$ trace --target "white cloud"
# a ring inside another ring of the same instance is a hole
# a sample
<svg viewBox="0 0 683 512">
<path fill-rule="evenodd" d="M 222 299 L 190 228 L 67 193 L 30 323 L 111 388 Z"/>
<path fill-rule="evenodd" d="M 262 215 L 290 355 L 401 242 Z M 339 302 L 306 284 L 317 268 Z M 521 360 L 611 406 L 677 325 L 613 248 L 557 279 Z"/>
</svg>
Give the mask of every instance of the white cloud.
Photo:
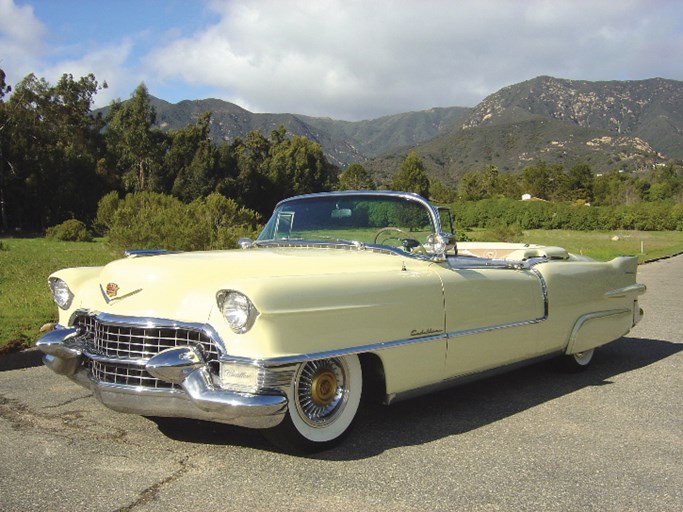
<svg viewBox="0 0 683 512">
<path fill-rule="evenodd" d="M 91 73 L 95 76 L 100 86 L 106 83 L 108 87 L 99 91 L 94 99 L 94 107 L 98 108 L 108 105 L 111 101 L 120 97 L 122 91 L 127 91 L 121 99 L 127 99 L 141 80 L 140 76 L 131 75 L 130 71 L 126 69 L 126 62 L 130 54 L 133 44 L 127 40 L 119 44 L 97 49 L 87 53 L 77 60 L 64 60 L 41 70 L 41 75 L 53 84 L 64 74 L 71 74 L 76 79 Z"/>
<path fill-rule="evenodd" d="M 175 41 L 152 52 L 145 61 L 158 78 L 211 86 L 224 99 L 248 98 L 250 106 L 258 111 L 293 112 L 347 118 L 358 118 L 437 106 L 471 106 L 498 88 L 542 74 L 579 79 L 636 79 L 650 77 L 654 66 L 643 65 L 642 57 L 662 39 L 669 40 L 676 27 L 667 26 L 667 18 L 680 12 L 674 1 L 652 5 L 650 1 L 604 2 L 587 1 L 567 2 L 490 0 L 453 2 L 436 0 L 416 2 L 340 0 L 284 2 L 272 0 L 256 2 L 215 0 L 210 4 L 220 19 L 203 31 Z M 683 78 L 683 67 L 672 68 L 676 78 Z M 671 56 L 683 50 L 679 37 L 677 50 L 672 47 Z M 656 5 L 667 7 L 668 13 L 658 11 Z"/>
<path fill-rule="evenodd" d="M 315 0 L 208 0 L 194 26 L 204 27 L 189 36 L 181 21 L 159 27 L 158 13 L 153 9 L 126 30 L 125 23 L 66 15 L 77 35 L 79 23 L 106 23 L 107 43 L 73 38 L 63 47 L 49 44 L 51 35 L 29 6 L 17 7 L 12 0 L 0 0 L 0 63 L 12 84 L 31 71 L 52 81 L 65 72 L 80 76 L 90 73 L 111 86 L 96 97 L 98 107 L 117 97 L 126 99 L 142 80 L 152 93 L 170 101 L 212 96 L 232 101 L 252 111 L 301 113 L 347 119 L 357 119 L 440 106 L 472 106 L 502 87 L 541 75 L 588 80 L 639 79 L 657 76 L 683 80 L 683 60 L 676 57 L 683 53 L 683 4 L 675 0 L 570 1 L 514 0 Z M 103 34 L 103 27 L 90 26 L 89 34 Z"/>
<path fill-rule="evenodd" d="M 7 73 L 7 82 L 12 83 L 17 82 L 34 70 L 34 66 L 46 49 L 43 40 L 48 29 L 35 17 L 32 6 L 16 6 L 12 0 L 0 0 L 0 47 L 2 51 L 0 55 L 0 65 Z M 10 69 L 13 73 L 10 76 Z"/>
</svg>

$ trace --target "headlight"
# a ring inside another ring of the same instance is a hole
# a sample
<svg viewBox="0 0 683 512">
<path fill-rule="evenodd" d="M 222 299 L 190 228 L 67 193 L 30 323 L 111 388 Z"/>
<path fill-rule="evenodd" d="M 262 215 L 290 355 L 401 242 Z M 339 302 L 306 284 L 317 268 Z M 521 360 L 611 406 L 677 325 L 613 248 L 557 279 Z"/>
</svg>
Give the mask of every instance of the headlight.
<svg viewBox="0 0 683 512">
<path fill-rule="evenodd" d="M 52 293 L 54 302 L 63 310 L 67 310 L 71 306 L 74 296 L 65 281 L 59 278 L 52 277 L 47 280 Z"/>
<path fill-rule="evenodd" d="M 241 334 L 247 332 L 253 325 L 255 320 L 259 313 L 251 301 L 245 295 L 235 291 L 223 290 L 217 294 L 217 303 L 224 317 L 232 330 L 236 333 Z"/>
</svg>

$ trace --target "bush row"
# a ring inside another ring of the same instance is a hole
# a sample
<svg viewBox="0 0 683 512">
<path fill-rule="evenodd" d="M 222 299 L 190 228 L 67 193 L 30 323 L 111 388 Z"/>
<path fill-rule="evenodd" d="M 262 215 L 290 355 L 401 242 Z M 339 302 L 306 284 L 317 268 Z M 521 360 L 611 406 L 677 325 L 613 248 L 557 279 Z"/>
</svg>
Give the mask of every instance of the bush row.
<svg viewBox="0 0 683 512">
<path fill-rule="evenodd" d="M 486 199 L 475 202 L 458 201 L 450 205 L 456 225 L 465 229 L 474 227 L 487 228 L 500 225 L 517 225 L 522 229 L 561 229 L 585 231 L 596 230 L 616 230 L 671 231 L 676 230 L 683 231 L 683 204 L 670 202 L 642 203 L 630 205 L 606 206 L 589 206 L 580 202 L 572 203 L 557 203 L 541 201 L 520 201 L 509 199 Z"/>
<path fill-rule="evenodd" d="M 171 196 L 157 193 L 145 192 L 129 194 L 122 199 L 113 191 L 99 201 L 95 226 L 100 233 L 108 236 L 110 245 L 116 249 L 134 249 L 203 250 L 235 248 L 239 237 L 255 237 L 260 230 L 260 216 L 255 212 L 239 206 L 235 201 L 216 193 L 195 200 L 186 204 Z"/>
</svg>

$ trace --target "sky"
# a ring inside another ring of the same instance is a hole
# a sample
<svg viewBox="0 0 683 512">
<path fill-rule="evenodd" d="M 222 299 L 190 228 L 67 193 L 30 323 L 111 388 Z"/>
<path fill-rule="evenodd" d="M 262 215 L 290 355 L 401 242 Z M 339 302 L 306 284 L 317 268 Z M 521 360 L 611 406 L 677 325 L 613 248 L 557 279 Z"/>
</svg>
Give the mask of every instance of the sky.
<svg viewBox="0 0 683 512">
<path fill-rule="evenodd" d="M 188 99 L 220 98 L 254 112 L 292 113 L 352 121 L 438 107 L 472 107 L 501 88 L 542 75 L 578 80 L 637 80 L 659 77 L 683 81 L 683 2 L 677 0 L 169 0 L 0 0 L 0 66 L 12 86 L 30 73 L 54 83 L 66 72 L 77 78 L 93 73 L 100 84 L 106 82 L 108 87 L 97 94 L 94 107 L 106 106 L 114 99 L 127 100 L 141 82 L 152 95 L 173 103 Z"/>
</svg>

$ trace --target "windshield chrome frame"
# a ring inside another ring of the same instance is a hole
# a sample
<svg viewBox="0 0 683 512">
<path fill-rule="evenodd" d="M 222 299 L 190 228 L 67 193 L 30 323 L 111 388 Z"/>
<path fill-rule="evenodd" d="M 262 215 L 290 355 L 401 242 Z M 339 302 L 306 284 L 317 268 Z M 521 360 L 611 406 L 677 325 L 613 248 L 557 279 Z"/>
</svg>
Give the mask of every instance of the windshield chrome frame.
<svg viewBox="0 0 683 512">
<path fill-rule="evenodd" d="M 317 198 L 342 197 L 356 197 L 360 196 L 375 197 L 399 198 L 416 202 L 425 207 L 428 212 L 434 229 L 433 234 L 442 234 L 442 229 L 438 209 L 427 200 L 418 194 L 409 192 L 404 192 L 383 190 L 379 191 L 375 190 L 349 190 L 345 191 L 326 192 L 307 194 L 296 196 L 282 200 L 276 204 L 274 211 L 287 203 Z M 254 242 L 255 245 L 266 245 L 273 240 L 260 240 L 257 238 Z M 356 246 L 360 249 L 367 246 L 372 246 L 381 247 L 378 245 L 361 243 Z M 301 243 L 303 240 L 297 240 L 293 242 Z M 353 241 L 349 241 L 353 245 L 357 245 Z M 411 254 L 411 256 L 421 256 L 416 254 Z M 311 240 L 312 244 L 318 241 Z"/>
</svg>

